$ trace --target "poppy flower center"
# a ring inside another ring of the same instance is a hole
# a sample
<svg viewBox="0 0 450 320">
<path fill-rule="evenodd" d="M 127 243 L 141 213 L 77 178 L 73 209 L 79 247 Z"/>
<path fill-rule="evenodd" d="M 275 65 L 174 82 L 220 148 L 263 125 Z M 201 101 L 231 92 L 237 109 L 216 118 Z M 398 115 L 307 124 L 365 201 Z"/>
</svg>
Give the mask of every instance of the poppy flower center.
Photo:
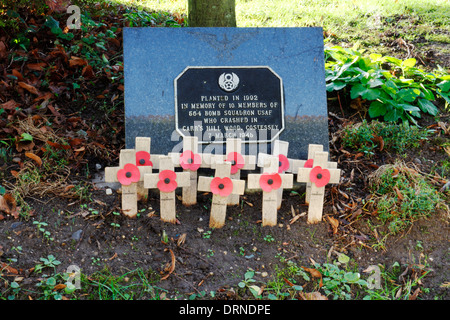
<svg viewBox="0 0 450 320">
<path fill-rule="evenodd" d="M 223 188 L 224 190 L 225 185 L 224 187 L 224 183 L 223 185 L 222 183 L 218 185 L 218 188 L 222 190 Z"/>
<path fill-rule="evenodd" d="M 131 172 L 126 172 L 125 176 L 128 178 L 131 178 L 132 174 Z"/>
<path fill-rule="evenodd" d="M 145 159 L 140 159 L 139 162 L 140 165 L 144 165 L 145 163 Z"/>
<path fill-rule="evenodd" d="M 268 179 L 268 182 L 267 180 L 268 185 L 272 185 L 274 181 L 272 180 L 274 179 Z"/>
<path fill-rule="evenodd" d="M 282 162 L 280 160 L 278 166 L 281 167 L 282 166 Z"/>
<path fill-rule="evenodd" d="M 317 173 L 317 178 L 320 179 L 322 178 L 322 174 L 320 172 L 318 175 Z"/>
<path fill-rule="evenodd" d="M 193 162 L 193 160 L 194 159 L 191 158 L 187 159 L 187 163 L 190 164 L 194 163 Z"/>
<path fill-rule="evenodd" d="M 170 179 L 169 178 L 165 178 L 164 181 L 165 184 L 169 184 L 170 183 Z"/>
</svg>

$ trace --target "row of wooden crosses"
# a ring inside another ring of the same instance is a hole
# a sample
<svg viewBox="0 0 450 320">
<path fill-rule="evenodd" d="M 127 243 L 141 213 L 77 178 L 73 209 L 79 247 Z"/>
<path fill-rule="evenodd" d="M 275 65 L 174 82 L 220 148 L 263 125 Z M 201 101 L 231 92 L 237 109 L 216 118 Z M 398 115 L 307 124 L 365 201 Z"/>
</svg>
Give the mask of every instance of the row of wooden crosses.
<svg viewBox="0 0 450 320">
<path fill-rule="evenodd" d="M 164 222 L 176 223 L 176 204 L 175 191 L 178 187 L 182 187 L 182 203 L 187 206 L 197 204 L 197 192 L 209 192 L 213 194 L 209 225 L 212 229 L 224 227 L 227 205 L 239 205 L 239 196 L 244 194 L 246 181 L 240 179 L 242 170 L 254 170 L 258 165 L 262 173 L 247 173 L 247 189 L 262 190 L 262 226 L 273 226 L 277 225 L 277 212 L 281 206 L 283 190 L 293 188 L 294 174 L 298 175 L 296 182 L 306 183 L 306 202 L 308 206 L 308 223 L 316 223 L 321 221 L 324 201 L 324 189 L 327 184 L 339 183 L 340 171 L 337 167 L 337 162 L 328 162 L 328 152 L 324 152 L 322 145 L 310 144 L 308 148 L 308 160 L 291 159 L 287 157 L 289 142 L 277 140 L 273 143 L 272 154 L 259 153 L 258 157 L 241 154 L 242 141 L 238 139 L 226 139 L 226 155 L 202 154 L 198 152 L 198 137 L 183 137 L 183 153 L 170 153 L 166 155 L 150 154 L 151 137 L 137 137 L 135 141 L 135 149 L 124 149 L 120 151 L 119 167 L 105 167 L 105 182 L 121 182 L 122 212 L 129 217 L 136 217 L 138 210 L 138 198 L 147 198 L 149 189 L 157 189 L 160 193 L 160 217 Z M 215 170 L 215 177 L 198 175 L 199 168 L 210 168 Z M 181 167 L 183 171 L 175 171 L 175 167 Z M 152 171 L 158 168 L 158 172 Z"/>
</svg>

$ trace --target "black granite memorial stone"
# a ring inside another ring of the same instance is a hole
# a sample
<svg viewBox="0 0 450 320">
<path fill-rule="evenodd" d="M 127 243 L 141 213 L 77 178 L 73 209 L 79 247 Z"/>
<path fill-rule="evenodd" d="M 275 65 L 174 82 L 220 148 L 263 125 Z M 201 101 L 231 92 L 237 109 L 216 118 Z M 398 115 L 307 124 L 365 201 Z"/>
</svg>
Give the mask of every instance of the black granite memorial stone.
<svg viewBox="0 0 450 320">
<path fill-rule="evenodd" d="M 324 151 L 328 151 L 328 129 L 322 28 L 124 28 L 125 113 L 126 148 L 133 148 L 136 136 L 152 137 L 152 153 L 163 154 L 181 151 L 183 135 L 197 135 L 201 144 L 198 151 L 209 152 L 212 146 L 227 139 L 227 126 L 231 134 L 240 134 L 246 149 L 244 153 L 254 155 L 258 152 L 271 152 L 271 142 L 277 138 L 289 142 L 289 157 L 303 159 L 307 157 L 308 144 L 324 144 Z M 208 103 L 216 103 L 215 107 L 206 108 Z M 264 136 L 262 128 L 269 129 Z M 225 103 L 220 109 L 218 103 Z M 204 108 L 195 106 L 202 103 Z M 256 111 L 252 116 L 250 110 Z"/>
</svg>

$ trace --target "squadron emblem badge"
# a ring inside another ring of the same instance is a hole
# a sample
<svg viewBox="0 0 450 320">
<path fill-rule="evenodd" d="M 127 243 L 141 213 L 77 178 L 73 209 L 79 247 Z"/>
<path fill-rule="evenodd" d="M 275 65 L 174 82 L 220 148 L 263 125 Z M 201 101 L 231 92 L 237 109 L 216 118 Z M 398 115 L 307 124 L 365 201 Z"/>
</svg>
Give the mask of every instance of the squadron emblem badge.
<svg viewBox="0 0 450 320">
<path fill-rule="evenodd" d="M 238 86 L 239 82 L 239 77 L 234 73 L 222 73 L 219 78 L 218 81 L 220 88 L 228 92 L 234 91 Z"/>
</svg>

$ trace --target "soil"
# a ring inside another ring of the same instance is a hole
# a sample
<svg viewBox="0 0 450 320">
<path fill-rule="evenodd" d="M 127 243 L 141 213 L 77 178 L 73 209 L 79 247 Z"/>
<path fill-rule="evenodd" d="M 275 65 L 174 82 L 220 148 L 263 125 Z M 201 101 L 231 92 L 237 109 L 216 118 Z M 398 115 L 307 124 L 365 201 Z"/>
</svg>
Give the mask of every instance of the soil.
<svg viewBox="0 0 450 320">
<path fill-rule="evenodd" d="M 86 205 L 78 201 L 58 197 L 26 198 L 27 202 L 33 209 L 33 215 L 28 220 L 9 217 L 0 222 L 0 242 L 3 252 L 0 258 L 4 262 L 18 259 L 9 265 L 18 270 L 18 274 L 26 277 L 24 283 L 33 283 L 43 275 L 33 272 L 33 267 L 40 262 L 40 258 L 54 255 L 61 263 L 55 271 L 62 272 L 70 265 L 80 266 L 83 274 L 92 275 L 106 268 L 111 274 L 119 276 L 137 268 L 148 271 L 156 280 L 156 286 L 167 291 L 167 299 L 202 292 L 217 292 L 216 298 L 233 299 L 249 299 L 249 293 L 238 289 L 237 284 L 244 279 L 245 272 L 250 269 L 257 271 L 254 279 L 266 283 L 282 265 L 280 256 L 292 261 L 300 266 L 311 267 L 313 262 L 324 263 L 336 259 L 335 252 L 344 253 L 353 259 L 360 273 L 371 265 L 383 264 L 387 268 L 397 262 L 404 268 L 417 264 L 425 264 L 429 272 L 422 280 L 422 287 L 430 289 L 420 294 L 420 299 L 450 298 L 448 289 L 441 286 L 448 281 L 449 237 L 448 213 L 439 211 L 429 218 L 416 221 L 406 232 L 387 238 L 384 248 L 375 249 L 376 236 L 367 223 L 377 226 L 378 235 L 387 230 L 374 215 L 364 214 L 352 220 L 335 213 L 332 204 L 339 198 L 336 186 L 328 188 L 325 195 L 324 218 L 319 224 L 307 224 L 305 215 L 291 224 L 293 214 L 306 213 L 307 207 L 304 203 L 304 187 L 284 191 L 282 206 L 278 213 L 278 227 L 261 227 L 261 194 L 257 192 L 241 196 L 241 205 L 228 207 L 226 225 L 222 228 L 213 230 L 208 227 L 211 196 L 207 193 L 198 193 L 198 204 L 189 207 L 183 206 L 178 196 L 177 201 L 177 224 L 164 223 L 159 218 L 159 195 L 151 191 L 146 203 L 140 201 L 138 218 L 130 219 L 112 213 L 120 211 L 120 194 L 107 195 L 104 190 L 92 185 L 90 202 Z M 393 162 L 395 156 L 380 152 L 367 162 L 345 159 L 337 141 L 331 145 L 331 159 L 339 162 L 343 177 L 342 181 L 348 181 L 353 174 L 352 183 L 346 183 L 348 196 L 359 204 L 369 193 L 367 189 L 367 178 L 370 168 Z M 335 135 L 342 124 L 333 113 L 338 106 L 330 107 L 330 139 Z M 422 157 L 445 158 L 442 152 L 433 151 L 433 145 L 427 142 L 422 149 Z M 38 230 L 33 221 L 45 221 L 53 240 L 46 240 Z M 164 280 L 157 280 L 169 273 L 168 268 L 171 264 L 171 250 L 175 258 L 175 270 Z M 317 282 L 303 283 L 305 292 L 317 290 Z M 338 230 L 334 230 L 327 217 L 333 217 L 341 221 Z M 185 241 L 181 244 L 176 242 L 185 234 Z M 13 249 L 19 246 L 23 249 L 21 254 Z M 121 226 L 115 228 L 112 222 Z M 167 235 L 166 242 L 162 234 Z"/>
</svg>

